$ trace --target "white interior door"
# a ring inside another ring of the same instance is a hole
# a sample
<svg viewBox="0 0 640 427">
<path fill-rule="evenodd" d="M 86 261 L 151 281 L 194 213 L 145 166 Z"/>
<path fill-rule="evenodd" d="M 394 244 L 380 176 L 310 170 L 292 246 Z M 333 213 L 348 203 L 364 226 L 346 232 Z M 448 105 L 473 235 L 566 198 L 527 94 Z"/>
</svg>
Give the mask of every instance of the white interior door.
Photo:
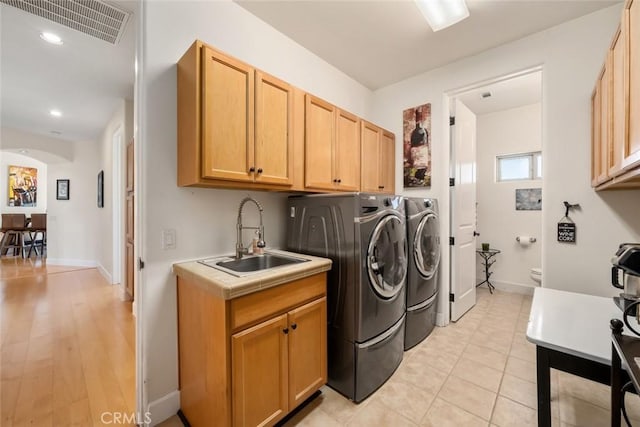
<svg viewBox="0 0 640 427">
<path fill-rule="evenodd" d="M 476 304 L 476 280 L 475 276 L 476 266 L 475 238 L 476 214 L 476 116 L 461 102 L 456 99 L 455 108 L 455 124 L 452 132 L 454 152 L 452 162 L 454 166 L 455 185 L 451 193 L 452 201 L 451 224 L 454 241 L 451 251 L 451 292 L 453 296 L 450 308 L 451 320 L 456 321 L 467 311 Z"/>
</svg>

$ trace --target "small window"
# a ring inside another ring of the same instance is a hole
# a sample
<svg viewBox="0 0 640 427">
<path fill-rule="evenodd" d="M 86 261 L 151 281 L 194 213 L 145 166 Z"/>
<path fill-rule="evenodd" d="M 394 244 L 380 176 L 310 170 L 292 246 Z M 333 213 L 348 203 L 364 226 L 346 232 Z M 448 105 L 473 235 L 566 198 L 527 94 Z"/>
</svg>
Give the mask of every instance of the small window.
<svg viewBox="0 0 640 427">
<path fill-rule="evenodd" d="M 531 153 L 515 154 L 499 156 L 496 157 L 496 182 L 522 180 L 537 180 L 542 179 L 542 161 L 541 152 L 533 152 Z"/>
</svg>

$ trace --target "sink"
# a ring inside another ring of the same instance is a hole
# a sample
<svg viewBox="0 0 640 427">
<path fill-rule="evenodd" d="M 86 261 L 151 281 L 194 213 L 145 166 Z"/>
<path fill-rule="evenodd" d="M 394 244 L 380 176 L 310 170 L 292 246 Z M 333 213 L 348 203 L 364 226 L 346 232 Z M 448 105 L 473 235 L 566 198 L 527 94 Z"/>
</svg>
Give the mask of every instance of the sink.
<svg viewBox="0 0 640 427">
<path fill-rule="evenodd" d="M 219 270 L 226 272 L 235 276 L 240 277 L 261 272 L 275 268 L 310 261 L 307 259 L 269 253 L 262 255 L 255 255 L 245 256 L 240 259 L 236 259 L 230 256 L 211 258 L 198 261 L 200 263 Z"/>
</svg>

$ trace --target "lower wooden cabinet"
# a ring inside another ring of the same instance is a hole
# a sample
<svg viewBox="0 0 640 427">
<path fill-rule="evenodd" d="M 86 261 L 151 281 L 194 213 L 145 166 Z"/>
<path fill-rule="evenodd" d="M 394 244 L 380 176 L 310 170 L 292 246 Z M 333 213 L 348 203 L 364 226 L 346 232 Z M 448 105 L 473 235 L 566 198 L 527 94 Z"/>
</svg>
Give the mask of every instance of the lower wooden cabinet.
<svg viewBox="0 0 640 427">
<path fill-rule="evenodd" d="M 321 273 L 230 300 L 219 299 L 188 278 L 178 276 L 178 321 L 181 410 L 192 426 L 272 426 L 319 389 L 327 381 L 326 273 Z"/>
<path fill-rule="evenodd" d="M 232 380 L 233 414 L 234 425 L 241 426 L 267 425 L 278 420 L 305 400 L 326 382 L 326 341 L 326 298 L 320 298 L 310 303 L 236 334 L 232 335 L 232 363 L 233 369 Z"/>
</svg>

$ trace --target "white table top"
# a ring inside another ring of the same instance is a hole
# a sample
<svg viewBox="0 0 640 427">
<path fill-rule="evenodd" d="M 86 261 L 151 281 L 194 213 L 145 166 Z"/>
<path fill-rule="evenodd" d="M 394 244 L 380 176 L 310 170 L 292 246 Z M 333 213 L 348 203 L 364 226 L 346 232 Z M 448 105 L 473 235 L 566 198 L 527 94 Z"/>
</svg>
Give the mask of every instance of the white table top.
<svg viewBox="0 0 640 427">
<path fill-rule="evenodd" d="M 594 296 L 545 288 L 535 288 L 526 336 L 528 340 L 537 345 L 608 365 L 611 365 L 611 340 L 610 319 L 615 318 L 622 319 L 622 312 L 615 304 L 612 298 Z M 631 325 L 635 328 L 638 324 L 635 319 L 629 318 Z M 633 335 L 629 330 L 625 327 L 624 334 Z"/>
</svg>

